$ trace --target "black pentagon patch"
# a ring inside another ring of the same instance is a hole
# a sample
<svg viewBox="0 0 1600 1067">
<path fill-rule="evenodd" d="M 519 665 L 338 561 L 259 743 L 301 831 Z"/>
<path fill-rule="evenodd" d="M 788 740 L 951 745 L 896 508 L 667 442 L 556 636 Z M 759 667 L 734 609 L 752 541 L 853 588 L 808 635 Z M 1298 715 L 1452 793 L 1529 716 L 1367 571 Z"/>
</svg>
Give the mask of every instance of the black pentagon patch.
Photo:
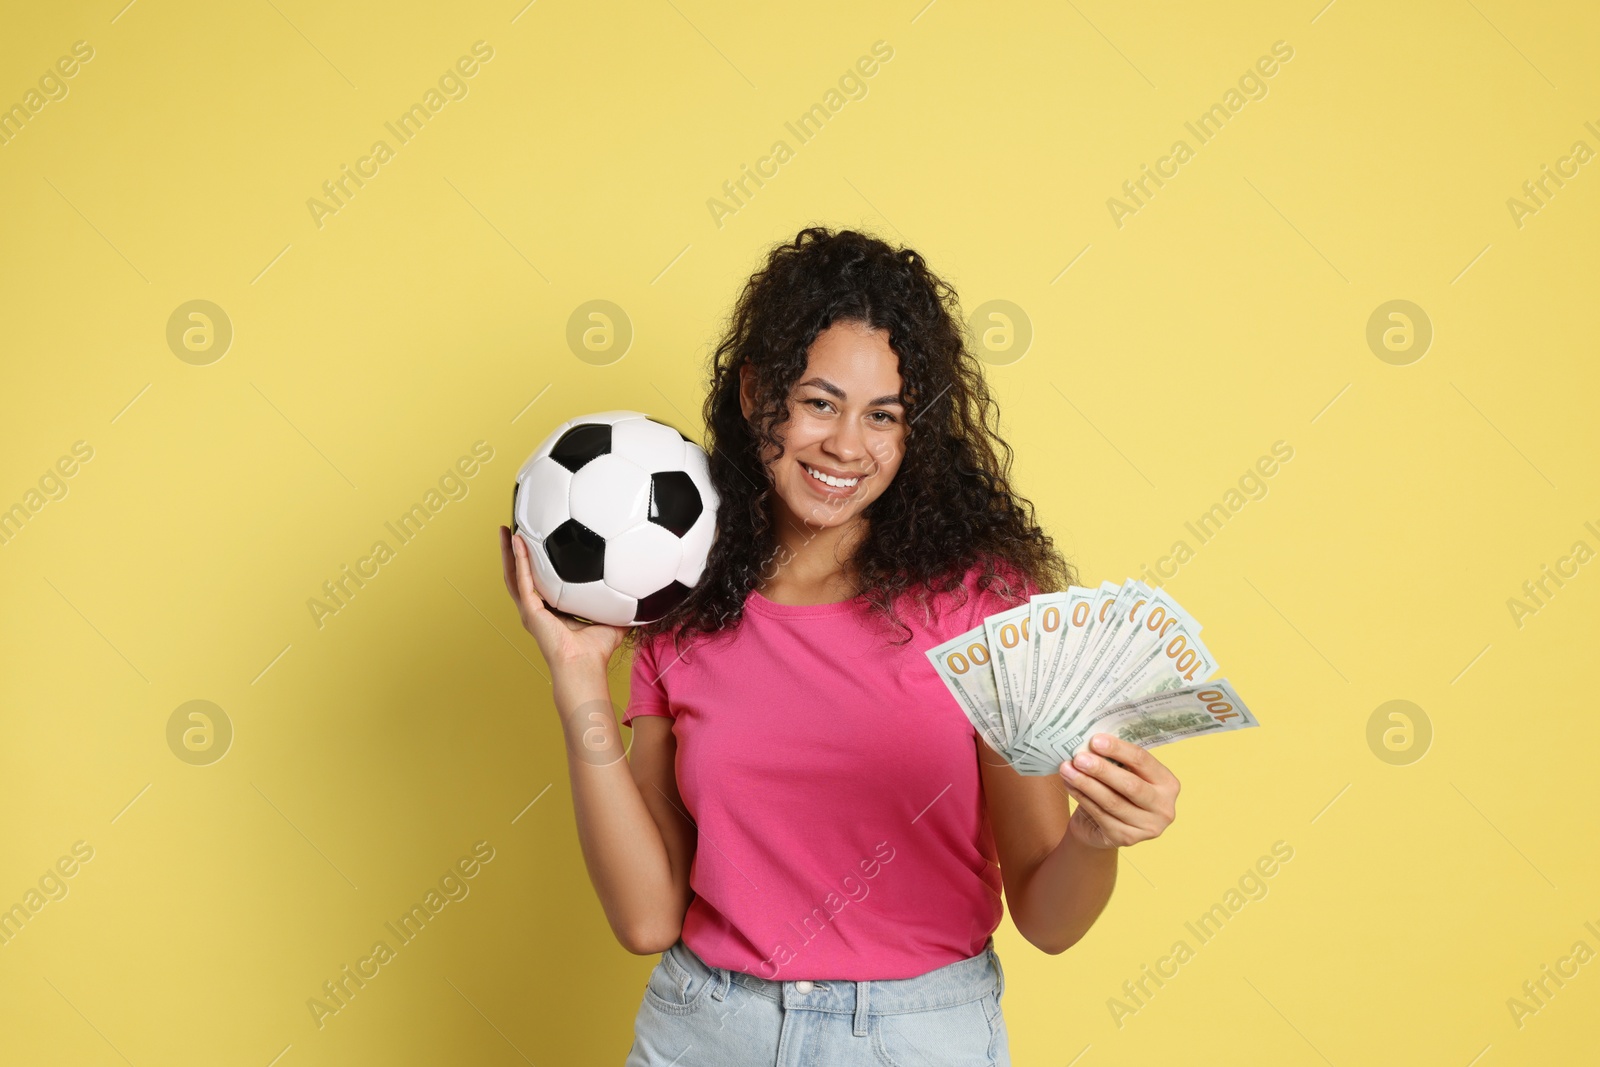
<svg viewBox="0 0 1600 1067">
<path fill-rule="evenodd" d="M 520 483 L 514 483 L 512 494 L 513 499 L 512 504 L 512 515 L 510 527 L 514 535 L 518 529 L 516 511 L 517 500 L 520 487 Z"/>
<path fill-rule="evenodd" d="M 666 471 L 651 474 L 652 485 L 648 519 L 682 538 L 701 515 L 703 505 L 699 492 L 689 474 L 683 471 Z"/>
<path fill-rule="evenodd" d="M 690 588 L 675 580 L 667 586 L 639 600 L 633 622 L 639 624 L 652 622 L 664 616 L 686 598 L 691 591 Z"/>
<path fill-rule="evenodd" d="M 574 519 L 568 519 L 555 529 L 544 541 L 544 547 L 554 569 L 564 583 L 580 583 L 597 581 L 603 579 L 605 539 Z"/>
<path fill-rule="evenodd" d="M 611 451 L 611 426 L 607 424 L 587 423 L 569 428 L 553 446 L 550 457 L 567 469 L 574 473 L 592 460 Z"/>
</svg>

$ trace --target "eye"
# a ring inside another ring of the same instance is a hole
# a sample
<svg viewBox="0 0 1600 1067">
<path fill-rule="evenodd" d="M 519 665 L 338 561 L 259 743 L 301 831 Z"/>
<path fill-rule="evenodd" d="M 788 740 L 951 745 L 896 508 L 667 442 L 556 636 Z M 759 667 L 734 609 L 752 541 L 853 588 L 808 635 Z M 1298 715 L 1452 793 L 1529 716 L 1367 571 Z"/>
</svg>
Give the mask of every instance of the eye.
<svg viewBox="0 0 1600 1067">
<path fill-rule="evenodd" d="M 803 402 L 809 404 L 821 404 L 825 406 L 831 406 L 828 401 L 821 398 L 810 398 Z"/>
<path fill-rule="evenodd" d="M 879 422 L 885 426 L 899 421 L 893 415 L 886 411 L 878 411 L 873 413 L 875 415 L 881 415 L 885 418 Z"/>
</svg>

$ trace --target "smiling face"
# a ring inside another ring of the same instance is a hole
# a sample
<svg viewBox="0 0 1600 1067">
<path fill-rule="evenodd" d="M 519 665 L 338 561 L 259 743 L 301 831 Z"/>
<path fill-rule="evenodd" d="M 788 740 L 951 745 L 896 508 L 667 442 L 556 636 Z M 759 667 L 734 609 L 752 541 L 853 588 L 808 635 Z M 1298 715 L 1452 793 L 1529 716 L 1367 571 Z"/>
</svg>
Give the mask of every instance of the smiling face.
<svg viewBox="0 0 1600 1067">
<path fill-rule="evenodd" d="M 789 394 L 790 419 L 778 430 L 784 441 L 784 454 L 773 461 L 774 448 L 763 455 L 774 484 L 780 530 L 795 523 L 812 531 L 852 525 L 892 481 L 904 455 L 907 413 L 899 398 L 903 384 L 886 330 L 874 330 L 857 321 L 836 322 L 818 335 L 808 351 L 808 364 Z M 741 406 L 747 420 L 755 409 L 752 369 L 741 366 Z M 812 472 L 828 476 L 832 484 L 815 476 Z"/>
</svg>

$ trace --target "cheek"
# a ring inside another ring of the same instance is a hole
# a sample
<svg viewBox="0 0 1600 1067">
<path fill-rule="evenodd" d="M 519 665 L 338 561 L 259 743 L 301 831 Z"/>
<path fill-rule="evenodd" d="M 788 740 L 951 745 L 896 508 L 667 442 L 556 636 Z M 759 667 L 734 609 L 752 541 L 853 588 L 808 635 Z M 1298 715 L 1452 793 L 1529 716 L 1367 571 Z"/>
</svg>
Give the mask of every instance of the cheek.
<svg viewBox="0 0 1600 1067">
<path fill-rule="evenodd" d="M 882 472 L 892 475 L 898 468 L 904 456 L 904 441 L 892 440 L 883 440 L 873 444 L 870 449 L 874 461 Z"/>
<path fill-rule="evenodd" d="M 802 413 L 793 417 L 788 438 L 795 443 L 795 451 L 826 441 L 831 431 L 831 427 L 827 422 L 812 415 Z"/>
</svg>

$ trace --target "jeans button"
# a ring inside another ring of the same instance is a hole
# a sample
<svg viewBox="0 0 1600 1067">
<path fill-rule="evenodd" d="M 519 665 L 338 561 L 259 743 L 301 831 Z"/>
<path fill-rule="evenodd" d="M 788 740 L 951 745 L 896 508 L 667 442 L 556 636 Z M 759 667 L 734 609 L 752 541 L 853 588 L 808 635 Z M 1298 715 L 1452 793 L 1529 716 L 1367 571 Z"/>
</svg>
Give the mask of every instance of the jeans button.
<svg viewBox="0 0 1600 1067">
<path fill-rule="evenodd" d="M 814 987 L 813 982 L 808 980 L 800 980 L 795 983 L 795 991 L 802 994 L 810 993 Z"/>
</svg>

